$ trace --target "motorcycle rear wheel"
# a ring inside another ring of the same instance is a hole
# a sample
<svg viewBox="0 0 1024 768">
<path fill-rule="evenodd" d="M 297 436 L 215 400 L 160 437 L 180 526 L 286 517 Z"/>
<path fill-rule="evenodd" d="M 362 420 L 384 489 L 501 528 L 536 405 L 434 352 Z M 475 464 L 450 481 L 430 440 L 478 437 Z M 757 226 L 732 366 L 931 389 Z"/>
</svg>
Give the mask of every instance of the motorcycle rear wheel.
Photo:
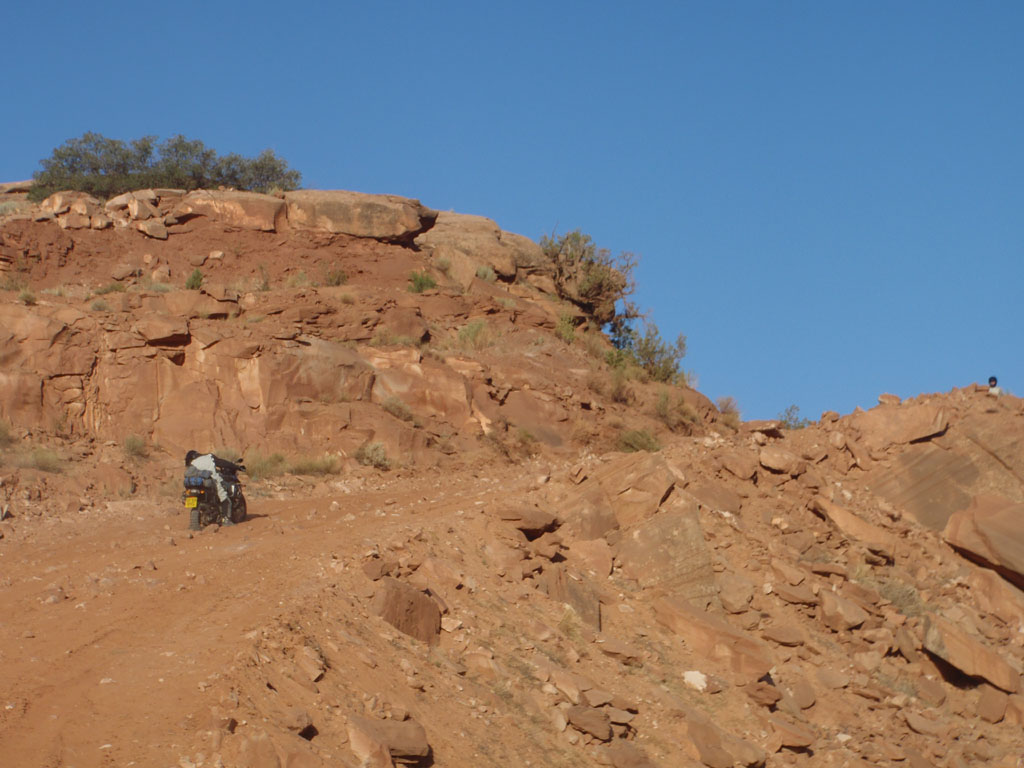
<svg viewBox="0 0 1024 768">
<path fill-rule="evenodd" d="M 241 496 L 232 502 L 232 506 L 231 519 L 233 523 L 240 523 L 246 520 L 247 516 L 246 500 Z"/>
<path fill-rule="evenodd" d="M 200 511 L 198 507 L 189 509 L 189 531 L 197 531 L 201 530 Z"/>
</svg>

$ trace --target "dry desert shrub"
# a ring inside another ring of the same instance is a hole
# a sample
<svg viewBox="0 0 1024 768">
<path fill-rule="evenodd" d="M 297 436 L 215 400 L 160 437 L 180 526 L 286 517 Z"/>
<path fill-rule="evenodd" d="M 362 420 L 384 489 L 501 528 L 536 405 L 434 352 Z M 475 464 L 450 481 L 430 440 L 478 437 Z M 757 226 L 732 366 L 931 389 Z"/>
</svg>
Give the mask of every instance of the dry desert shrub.
<svg viewBox="0 0 1024 768">
<path fill-rule="evenodd" d="M 689 425 L 694 425 L 700 423 L 700 417 L 696 410 L 680 396 L 673 404 L 669 391 L 663 390 L 659 395 L 654 410 L 656 416 L 672 431 L 684 429 Z"/>
<path fill-rule="evenodd" d="M 338 456 L 331 454 L 324 454 L 320 456 L 299 457 L 289 464 L 287 471 L 291 474 L 319 476 L 337 474 L 341 471 L 341 461 Z"/>
<path fill-rule="evenodd" d="M 286 463 L 285 457 L 279 453 L 274 453 L 269 456 L 261 453 L 253 453 L 246 461 L 247 473 L 252 480 L 258 481 L 279 475 L 285 471 Z"/>
<path fill-rule="evenodd" d="M 364 443 L 357 451 L 354 458 L 361 464 L 379 469 L 386 470 L 391 468 L 391 462 L 387 455 L 386 450 L 383 444 L 379 442 Z"/>
<path fill-rule="evenodd" d="M 323 282 L 327 286 L 336 287 L 347 283 L 348 277 L 347 273 L 340 269 L 335 269 L 326 271 Z"/>
<path fill-rule="evenodd" d="M 126 456 L 130 459 L 138 459 L 148 457 L 148 451 L 145 439 L 138 435 L 133 434 L 126 437 L 123 443 L 123 449 Z"/>
<path fill-rule="evenodd" d="M 476 269 L 476 277 L 487 282 L 492 283 L 496 282 L 497 276 L 493 268 L 488 265 L 482 265 Z"/>
<path fill-rule="evenodd" d="M 382 404 L 382 408 L 390 414 L 401 420 L 411 422 L 414 420 L 413 414 L 407 405 L 399 397 L 391 396 L 386 399 Z"/>
<path fill-rule="evenodd" d="M 738 429 L 740 422 L 740 411 L 735 398 L 728 396 L 719 397 L 716 404 L 722 416 L 721 422 L 733 429 Z"/>
<path fill-rule="evenodd" d="M 18 458 L 15 463 L 19 466 L 36 469 L 40 471 L 56 474 L 63 472 L 63 462 L 55 451 L 44 447 L 36 447 L 26 454 Z"/>
<path fill-rule="evenodd" d="M 485 320 L 479 319 L 471 322 L 461 328 L 457 334 L 458 346 L 463 349 L 470 350 L 479 350 L 488 347 L 495 342 L 494 334 Z"/>
<path fill-rule="evenodd" d="M 660 451 L 661 447 L 657 440 L 648 431 L 632 429 L 621 432 L 617 441 L 617 446 L 620 451 L 627 452 L 636 452 L 640 451 L 655 452 Z"/>
</svg>

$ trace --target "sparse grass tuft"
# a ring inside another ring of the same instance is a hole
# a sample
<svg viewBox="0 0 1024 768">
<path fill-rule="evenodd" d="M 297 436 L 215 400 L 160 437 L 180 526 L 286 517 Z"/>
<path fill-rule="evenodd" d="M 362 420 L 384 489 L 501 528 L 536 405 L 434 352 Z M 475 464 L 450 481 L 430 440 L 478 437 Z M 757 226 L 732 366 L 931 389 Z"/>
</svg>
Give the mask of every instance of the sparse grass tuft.
<svg viewBox="0 0 1024 768">
<path fill-rule="evenodd" d="M 196 268 L 193 271 L 187 279 L 184 287 L 189 290 L 198 290 L 201 288 L 203 281 L 203 275 L 200 269 Z"/>
<path fill-rule="evenodd" d="M 100 299 L 93 301 L 90 307 L 92 311 L 103 312 L 110 311 L 110 306 L 103 300 Z"/>
<path fill-rule="evenodd" d="M 451 263 L 449 259 L 444 257 L 442 257 L 435 260 L 434 263 L 437 269 L 441 272 L 447 276 L 449 276 L 451 267 Z"/>
<path fill-rule="evenodd" d="M 27 306 L 32 306 L 36 304 L 36 298 L 33 292 L 28 288 L 24 288 L 19 292 L 18 300 Z"/>
<path fill-rule="evenodd" d="M 645 430 L 625 430 L 619 436 L 617 442 L 618 449 L 625 452 L 636 452 L 640 451 L 655 452 L 660 451 L 661 447 L 657 440 L 650 433 Z"/>
<path fill-rule="evenodd" d="M 408 291 L 415 293 L 421 293 L 426 290 L 435 288 L 437 285 L 436 281 L 426 271 L 422 272 L 412 271 L 409 276 L 409 282 Z"/>
<path fill-rule="evenodd" d="M 279 475 L 285 471 L 286 463 L 285 457 L 279 453 L 274 453 L 269 456 L 259 453 L 251 454 L 246 461 L 247 473 L 251 479 L 257 481 L 267 479 Z"/>
<path fill-rule="evenodd" d="M 305 272 L 301 270 L 297 273 L 289 276 L 286 282 L 286 286 L 289 288 L 300 288 L 309 286 L 312 283 Z"/>
<path fill-rule="evenodd" d="M 615 402 L 625 404 L 629 402 L 632 396 L 632 392 L 627 383 L 627 376 L 624 370 L 616 368 L 612 370 L 610 385 L 608 389 L 609 397 Z"/>
<path fill-rule="evenodd" d="M 148 457 L 148 451 L 145 439 L 138 435 L 133 434 L 126 437 L 123 443 L 123 447 L 126 457 L 133 459 L 138 459 Z"/>
<path fill-rule="evenodd" d="M 464 349 L 480 350 L 490 345 L 495 341 L 489 326 L 485 320 L 479 319 L 471 322 L 459 330 L 457 337 L 459 346 Z"/>
<path fill-rule="evenodd" d="M 341 470 L 341 461 L 338 456 L 329 454 L 313 457 L 301 457 L 289 464 L 287 471 L 292 474 L 301 475 L 325 475 L 338 474 Z"/>
<path fill-rule="evenodd" d="M 585 350 L 590 356 L 600 360 L 605 359 L 607 348 L 607 343 L 602 334 L 590 331 L 583 335 L 583 342 Z"/>
<path fill-rule="evenodd" d="M 487 282 L 492 283 L 496 282 L 497 276 L 493 268 L 489 265 L 480 265 L 476 271 L 476 277 Z"/>
<path fill-rule="evenodd" d="M 391 468 L 391 462 L 387 455 L 386 450 L 383 444 L 379 442 L 364 443 L 357 451 L 354 458 L 362 465 L 372 466 L 378 469 L 387 470 Z"/>
<path fill-rule="evenodd" d="M 353 295 L 348 293 L 344 293 L 339 297 L 339 301 L 343 304 L 347 305 L 351 305 L 355 304 L 355 299 Z"/>
<path fill-rule="evenodd" d="M 94 291 L 95 295 L 104 295 L 115 292 L 126 292 L 126 287 L 124 284 L 116 282 L 111 282 L 99 288 Z"/>
<path fill-rule="evenodd" d="M 407 404 L 397 397 L 391 396 L 386 399 L 382 404 L 382 408 L 390 414 L 401 420 L 411 422 L 415 419 Z"/>
</svg>

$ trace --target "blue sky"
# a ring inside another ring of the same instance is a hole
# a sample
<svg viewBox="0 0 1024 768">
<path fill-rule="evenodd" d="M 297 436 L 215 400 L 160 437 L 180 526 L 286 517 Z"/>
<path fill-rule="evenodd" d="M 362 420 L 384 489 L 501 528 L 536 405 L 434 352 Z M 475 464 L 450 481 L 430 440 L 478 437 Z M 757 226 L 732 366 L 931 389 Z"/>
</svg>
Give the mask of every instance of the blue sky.
<svg viewBox="0 0 1024 768">
<path fill-rule="evenodd" d="M 182 133 L 220 151 L 253 155 L 270 146 L 304 175 L 305 186 L 408 195 L 436 208 L 491 216 L 505 229 L 531 236 L 580 228 L 603 247 L 640 254 L 637 300 L 667 337 L 688 336 L 687 367 L 709 397 L 735 396 L 746 418 L 771 418 L 793 403 L 807 416 L 872 406 L 882 391 L 906 397 L 981 381 L 994 372 L 1009 389 L 1024 394 L 1021 351 L 1024 220 L 1024 5 L 1014 2 L 646 2 L 473 2 L 273 3 L 254 0 L 141 8 L 18 3 L 1 12 L 6 63 L 0 136 L 0 180 L 28 178 L 55 146 L 88 130 L 123 139 Z"/>
</svg>

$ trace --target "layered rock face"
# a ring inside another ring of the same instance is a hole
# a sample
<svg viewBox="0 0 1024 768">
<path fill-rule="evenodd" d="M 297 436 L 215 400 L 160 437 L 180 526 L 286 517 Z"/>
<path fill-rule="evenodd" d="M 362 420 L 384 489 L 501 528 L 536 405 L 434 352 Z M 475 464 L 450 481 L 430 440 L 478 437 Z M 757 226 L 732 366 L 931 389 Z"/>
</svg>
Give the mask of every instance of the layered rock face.
<svg viewBox="0 0 1024 768">
<path fill-rule="evenodd" d="M 566 443 L 583 399 L 554 383 L 530 386 L 528 373 L 543 367 L 527 359 L 518 371 L 495 371 L 483 357 L 500 336 L 553 327 L 558 317 L 539 289 L 529 281 L 551 269 L 537 245 L 480 217 L 439 214 L 408 198 L 341 191 L 298 191 L 279 197 L 246 192 L 158 190 L 129 192 L 103 203 L 80 193 L 56 193 L 27 215 L 13 216 L 0 230 L 0 267 L 15 279 L 54 284 L 63 292 L 65 281 L 81 280 L 104 293 L 86 299 L 2 305 L 5 370 L 0 375 L 0 417 L 28 430 L 52 429 L 114 441 L 140 431 L 171 451 L 194 445 L 235 445 L 258 450 L 330 450 L 349 455 L 368 442 L 380 442 L 393 458 L 409 464 L 422 458 L 425 446 L 446 436 L 471 436 L 517 428 L 552 446 Z M 323 264 L 324 273 L 363 272 L 363 259 L 374 261 L 371 281 L 353 289 L 316 285 L 296 264 Z M 409 272 L 423 266 L 451 290 L 415 295 L 406 290 Z M 195 270 L 206 274 L 201 288 L 168 290 Z M 293 291 L 268 290 L 268 264 Z M 436 343 L 448 348 L 427 356 L 414 346 Z M 385 404 L 400 418 L 381 417 Z"/>
</svg>

